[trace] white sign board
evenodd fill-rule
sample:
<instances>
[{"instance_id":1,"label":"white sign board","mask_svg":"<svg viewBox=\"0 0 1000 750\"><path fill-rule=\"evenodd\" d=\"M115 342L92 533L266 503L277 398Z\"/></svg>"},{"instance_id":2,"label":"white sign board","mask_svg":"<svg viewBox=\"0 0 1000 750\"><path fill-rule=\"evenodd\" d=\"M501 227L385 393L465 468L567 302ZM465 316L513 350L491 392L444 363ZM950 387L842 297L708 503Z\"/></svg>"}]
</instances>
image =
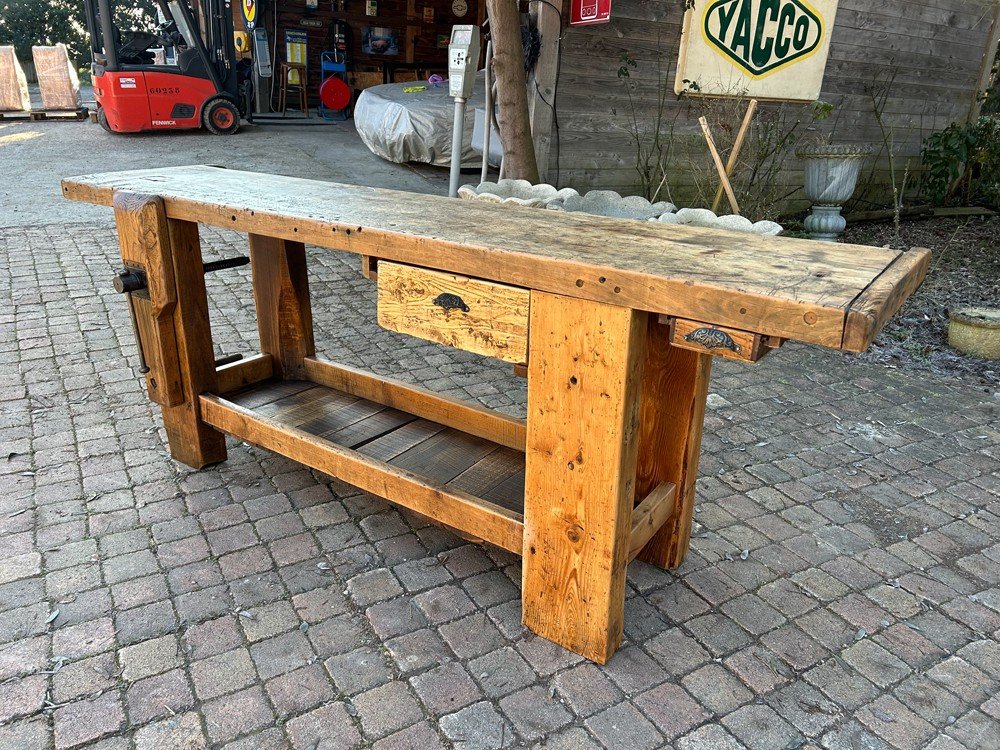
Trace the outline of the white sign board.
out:
<instances>
[{"instance_id":1,"label":"white sign board","mask_svg":"<svg viewBox=\"0 0 1000 750\"><path fill-rule=\"evenodd\" d=\"M711 96L742 95L760 99L814 101L819 97L839 0L694 0L685 14L675 86L676 92L698 93Z\"/></svg>"}]
</instances>

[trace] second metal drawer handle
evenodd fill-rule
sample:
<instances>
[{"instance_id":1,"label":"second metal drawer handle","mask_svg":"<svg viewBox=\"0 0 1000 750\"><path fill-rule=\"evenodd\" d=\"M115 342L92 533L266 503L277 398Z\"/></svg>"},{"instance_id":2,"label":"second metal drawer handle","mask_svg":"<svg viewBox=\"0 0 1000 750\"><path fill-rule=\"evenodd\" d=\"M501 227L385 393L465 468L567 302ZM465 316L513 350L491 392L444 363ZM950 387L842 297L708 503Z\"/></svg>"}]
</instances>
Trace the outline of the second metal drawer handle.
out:
<instances>
[{"instance_id":1,"label":"second metal drawer handle","mask_svg":"<svg viewBox=\"0 0 1000 750\"><path fill-rule=\"evenodd\" d=\"M454 309L459 309L465 312L469 312L470 308L466 304L462 298L457 295L450 293L442 293L433 300L433 304L442 308L447 311Z\"/></svg>"}]
</instances>

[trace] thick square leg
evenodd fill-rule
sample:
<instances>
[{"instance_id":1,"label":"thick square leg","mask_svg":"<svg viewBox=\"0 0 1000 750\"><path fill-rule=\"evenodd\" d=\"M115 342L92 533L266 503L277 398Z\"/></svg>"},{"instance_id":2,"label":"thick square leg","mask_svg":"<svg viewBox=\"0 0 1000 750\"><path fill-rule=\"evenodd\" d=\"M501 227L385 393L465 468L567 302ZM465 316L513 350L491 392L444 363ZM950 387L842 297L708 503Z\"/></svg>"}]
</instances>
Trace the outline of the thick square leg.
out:
<instances>
[{"instance_id":1,"label":"thick square leg","mask_svg":"<svg viewBox=\"0 0 1000 750\"><path fill-rule=\"evenodd\" d=\"M225 436L200 420L198 395L215 389L215 364L197 224L168 219L161 199L151 196L117 193L114 202L123 262L127 265L145 269L150 300L136 298L140 336L151 370L147 378L147 390L151 399L160 403L172 458L195 468L226 460Z\"/></svg>"},{"instance_id":2,"label":"thick square leg","mask_svg":"<svg viewBox=\"0 0 1000 750\"><path fill-rule=\"evenodd\" d=\"M523 622L533 631L601 664L615 652L622 638L626 567L628 560L637 447L638 399L647 315L625 308L535 292L531 295L523 573Z\"/></svg>"},{"instance_id":3,"label":"thick square leg","mask_svg":"<svg viewBox=\"0 0 1000 750\"><path fill-rule=\"evenodd\" d=\"M671 346L669 342L669 327L656 322L655 315L649 321L639 414L639 452L636 475L636 497L641 498L665 481L676 485L676 506L670 518L650 540L638 558L662 568L676 568L682 563L689 547L704 418L711 368L711 355Z\"/></svg>"},{"instance_id":4,"label":"thick square leg","mask_svg":"<svg viewBox=\"0 0 1000 750\"><path fill-rule=\"evenodd\" d=\"M261 351L272 356L274 375L284 379L303 379L305 375L303 359L315 354L314 336L304 247L302 243L251 234L249 240L252 276L260 339Z\"/></svg>"}]
</instances>

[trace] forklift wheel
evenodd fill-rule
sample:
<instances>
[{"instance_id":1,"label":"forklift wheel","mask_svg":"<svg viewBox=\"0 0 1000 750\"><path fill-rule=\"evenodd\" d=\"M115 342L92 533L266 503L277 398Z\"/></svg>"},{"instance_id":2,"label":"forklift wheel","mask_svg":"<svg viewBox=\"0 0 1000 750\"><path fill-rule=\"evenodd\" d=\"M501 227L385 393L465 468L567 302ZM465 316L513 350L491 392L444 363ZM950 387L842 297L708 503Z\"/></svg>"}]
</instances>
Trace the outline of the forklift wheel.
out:
<instances>
[{"instance_id":1,"label":"forklift wheel","mask_svg":"<svg viewBox=\"0 0 1000 750\"><path fill-rule=\"evenodd\" d=\"M205 106L202 117L204 127L213 134L222 135L235 134L240 128L240 117L239 112L235 104L226 99L214 99Z\"/></svg>"},{"instance_id":2,"label":"forklift wheel","mask_svg":"<svg viewBox=\"0 0 1000 750\"><path fill-rule=\"evenodd\" d=\"M105 110L101 106L97 111L96 117L99 124L104 130L110 133L114 132L109 124Z\"/></svg>"}]
</instances>

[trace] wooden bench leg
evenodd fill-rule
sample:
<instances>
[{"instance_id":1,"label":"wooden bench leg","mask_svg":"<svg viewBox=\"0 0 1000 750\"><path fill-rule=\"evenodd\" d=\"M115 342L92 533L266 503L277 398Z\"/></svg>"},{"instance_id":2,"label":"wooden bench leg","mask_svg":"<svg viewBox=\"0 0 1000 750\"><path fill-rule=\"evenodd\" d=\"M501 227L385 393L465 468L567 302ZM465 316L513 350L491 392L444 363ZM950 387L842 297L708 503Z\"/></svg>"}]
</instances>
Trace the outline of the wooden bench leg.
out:
<instances>
[{"instance_id":1,"label":"wooden bench leg","mask_svg":"<svg viewBox=\"0 0 1000 750\"><path fill-rule=\"evenodd\" d=\"M604 663L616 650L622 638L626 567L628 560L636 460L639 393L647 314L625 308L532 291L530 315L524 547L523 552L523 623L535 632L597 662Z\"/></svg>"},{"instance_id":2,"label":"wooden bench leg","mask_svg":"<svg viewBox=\"0 0 1000 750\"><path fill-rule=\"evenodd\" d=\"M215 370L210 323L197 224L167 218L161 198L151 196L117 193L114 202L123 261L127 266L143 268L147 278L149 301L136 298L140 335L151 370L147 380L149 397L160 404L171 454L174 459L196 468L226 460L225 436L200 419L198 395L215 390Z\"/></svg>"},{"instance_id":3,"label":"wooden bench leg","mask_svg":"<svg viewBox=\"0 0 1000 750\"><path fill-rule=\"evenodd\" d=\"M249 243L255 303L257 312L261 351L272 356L275 376L285 379L305 379L304 359L315 355L314 336L304 247L302 243L250 234Z\"/></svg>"},{"instance_id":4,"label":"wooden bench leg","mask_svg":"<svg viewBox=\"0 0 1000 750\"><path fill-rule=\"evenodd\" d=\"M671 346L669 342L669 326L657 324L655 316L650 316L640 402L639 431L639 454L636 475L636 498L642 498L662 482L671 482L677 486L674 512L660 530L650 540L639 555L640 559L662 568L676 568L682 563L689 547L704 418L711 368L711 355Z\"/></svg>"}]
</instances>

